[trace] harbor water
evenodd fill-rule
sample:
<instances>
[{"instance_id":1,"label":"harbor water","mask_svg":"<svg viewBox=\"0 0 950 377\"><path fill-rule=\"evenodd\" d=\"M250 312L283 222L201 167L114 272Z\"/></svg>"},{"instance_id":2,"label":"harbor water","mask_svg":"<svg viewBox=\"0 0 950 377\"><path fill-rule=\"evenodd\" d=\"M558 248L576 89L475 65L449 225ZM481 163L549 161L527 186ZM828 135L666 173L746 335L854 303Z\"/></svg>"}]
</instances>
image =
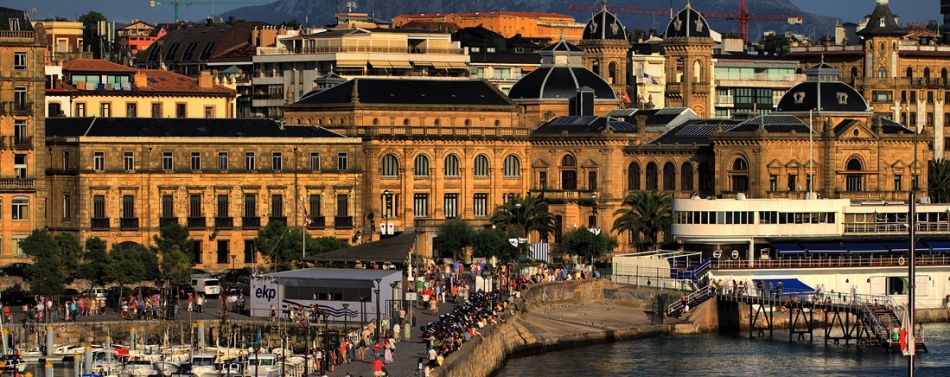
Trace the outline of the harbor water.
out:
<instances>
[{"instance_id":1,"label":"harbor water","mask_svg":"<svg viewBox=\"0 0 950 377\"><path fill-rule=\"evenodd\" d=\"M813 342L788 342L788 332L776 331L774 338L749 338L747 332L733 336L712 334L655 338L585 346L512 358L496 373L495 377L506 376L572 377L577 376L734 376L738 377L779 376L907 376L907 357L883 351L879 348L824 344L824 340L817 333ZM950 324L924 324L924 338L930 353L918 353L915 359L917 368L915 375L919 377L950 376Z\"/></svg>"}]
</instances>

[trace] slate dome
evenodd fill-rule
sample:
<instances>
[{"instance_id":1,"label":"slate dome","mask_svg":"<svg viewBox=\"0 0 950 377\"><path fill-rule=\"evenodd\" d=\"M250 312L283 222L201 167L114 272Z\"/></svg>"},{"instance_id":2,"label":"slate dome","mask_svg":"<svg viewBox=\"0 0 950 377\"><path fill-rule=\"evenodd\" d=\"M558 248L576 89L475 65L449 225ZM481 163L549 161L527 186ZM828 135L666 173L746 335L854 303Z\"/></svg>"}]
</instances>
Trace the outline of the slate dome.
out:
<instances>
[{"instance_id":1,"label":"slate dome","mask_svg":"<svg viewBox=\"0 0 950 377\"><path fill-rule=\"evenodd\" d=\"M806 112L819 109L818 104L821 103L820 111L835 112L865 112L869 111L867 103L861 94L851 86L839 80L840 70L831 67L826 64L822 63L805 71L807 78L805 82L800 83L788 90L779 102L776 108L776 112Z\"/></svg>"},{"instance_id":2,"label":"slate dome","mask_svg":"<svg viewBox=\"0 0 950 377\"><path fill-rule=\"evenodd\" d=\"M514 84L509 91L509 98L514 99L567 100L576 96L577 90L583 86L593 90L595 98L602 99L616 100L616 96L612 87L603 78L586 68L583 64L583 50L563 39L553 44L545 47L538 52L542 57L542 63L540 67L529 73Z\"/></svg>"},{"instance_id":3,"label":"slate dome","mask_svg":"<svg viewBox=\"0 0 950 377\"><path fill-rule=\"evenodd\" d=\"M605 8L591 18L585 26L582 36L582 40L627 40L627 35L626 30L622 23L611 13Z\"/></svg>"},{"instance_id":4,"label":"slate dome","mask_svg":"<svg viewBox=\"0 0 950 377\"><path fill-rule=\"evenodd\" d=\"M687 6L676 14L669 23L666 29L665 38L686 37L702 37L711 38L711 32L708 23L702 15L687 3Z\"/></svg>"}]
</instances>

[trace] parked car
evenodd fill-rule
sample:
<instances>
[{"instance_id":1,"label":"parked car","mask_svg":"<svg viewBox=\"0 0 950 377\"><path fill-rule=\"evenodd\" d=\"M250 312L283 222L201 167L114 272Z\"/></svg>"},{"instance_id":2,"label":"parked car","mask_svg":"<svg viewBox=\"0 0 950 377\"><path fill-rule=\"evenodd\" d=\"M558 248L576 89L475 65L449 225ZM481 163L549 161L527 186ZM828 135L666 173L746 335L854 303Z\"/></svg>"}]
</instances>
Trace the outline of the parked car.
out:
<instances>
[{"instance_id":1,"label":"parked car","mask_svg":"<svg viewBox=\"0 0 950 377\"><path fill-rule=\"evenodd\" d=\"M65 303L66 301L70 301L79 296L80 296L80 292L78 290L70 288L65 288L67 289L64 289L63 293L59 295L59 303Z\"/></svg>"},{"instance_id":2,"label":"parked car","mask_svg":"<svg viewBox=\"0 0 950 377\"><path fill-rule=\"evenodd\" d=\"M1 267L0 268L0 275L4 276L8 276L25 277L25 268L31 264L20 262L22 263L14 263Z\"/></svg>"},{"instance_id":3,"label":"parked car","mask_svg":"<svg viewBox=\"0 0 950 377\"><path fill-rule=\"evenodd\" d=\"M0 302L5 306L18 306L26 304L32 305L36 305L36 299L32 293L13 288L0 291Z\"/></svg>"},{"instance_id":4,"label":"parked car","mask_svg":"<svg viewBox=\"0 0 950 377\"><path fill-rule=\"evenodd\" d=\"M106 289L102 287L94 287L83 291L83 294L87 296L101 301L106 299Z\"/></svg>"}]
</instances>

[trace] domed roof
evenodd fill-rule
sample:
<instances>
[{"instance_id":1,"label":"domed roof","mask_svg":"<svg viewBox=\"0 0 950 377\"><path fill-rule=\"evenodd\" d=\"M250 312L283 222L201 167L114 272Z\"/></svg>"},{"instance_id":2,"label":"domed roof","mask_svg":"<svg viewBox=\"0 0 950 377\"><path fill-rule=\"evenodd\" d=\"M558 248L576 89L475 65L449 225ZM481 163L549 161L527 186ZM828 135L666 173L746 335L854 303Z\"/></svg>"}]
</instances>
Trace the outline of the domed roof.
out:
<instances>
[{"instance_id":1,"label":"domed roof","mask_svg":"<svg viewBox=\"0 0 950 377\"><path fill-rule=\"evenodd\" d=\"M665 38L682 37L711 37L711 31L707 22L701 14L690 6L688 1L686 7L677 13L671 20L667 27L666 31Z\"/></svg>"},{"instance_id":2,"label":"domed roof","mask_svg":"<svg viewBox=\"0 0 950 377\"><path fill-rule=\"evenodd\" d=\"M625 28L613 14L607 11L605 4L604 8L597 14L591 18L585 26L582 36L582 40L627 40L627 36Z\"/></svg>"},{"instance_id":3,"label":"domed roof","mask_svg":"<svg viewBox=\"0 0 950 377\"><path fill-rule=\"evenodd\" d=\"M552 52L562 52L566 53L579 52L583 54L584 50L571 43L567 41L562 38L562 39L556 42L546 46L540 49L539 51Z\"/></svg>"},{"instance_id":4,"label":"domed roof","mask_svg":"<svg viewBox=\"0 0 950 377\"><path fill-rule=\"evenodd\" d=\"M868 106L862 95L851 86L839 81L829 82L807 81L790 88L779 102L776 108L776 112L806 112L819 109L817 105L820 100L821 106L820 111L835 112L868 112Z\"/></svg>"},{"instance_id":5,"label":"domed roof","mask_svg":"<svg viewBox=\"0 0 950 377\"><path fill-rule=\"evenodd\" d=\"M509 91L509 98L514 100L521 99L554 99L567 100L576 96L577 90L585 86L593 90L596 99L603 99L616 100L613 88L601 77L584 67L570 66L543 66L536 69L516 82Z\"/></svg>"}]
</instances>

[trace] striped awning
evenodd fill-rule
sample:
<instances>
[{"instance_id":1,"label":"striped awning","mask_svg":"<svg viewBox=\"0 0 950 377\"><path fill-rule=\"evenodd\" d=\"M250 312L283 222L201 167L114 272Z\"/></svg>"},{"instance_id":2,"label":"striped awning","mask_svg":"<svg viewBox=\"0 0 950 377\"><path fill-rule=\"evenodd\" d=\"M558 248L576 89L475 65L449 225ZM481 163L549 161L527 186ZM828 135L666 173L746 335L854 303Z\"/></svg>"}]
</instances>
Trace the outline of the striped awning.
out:
<instances>
[{"instance_id":1,"label":"striped awning","mask_svg":"<svg viewBox=\"0 0 950 377\"><path fill-rule=\"evenodd\" d=\"M550 262L550 258L549 254L550 248L550 243L533 243L529 245L529 253L528 257L535 260L547 262Z\"/></svg>"},{"instance_id":2,"label":"striped awning","mask_svg":"<svg viewBox=\"0 0 950 377\"><path fill-rule=\"evenodd\" d=\"M387 61L369 61L370 66L377 69L382 68L390 68L393 66Z\"/></svg>"},{"instance_id":3,"label":"striped awning","mask_svg":"<svg viewBox=\"0 0 950 377\"><path fill-rule=\"evenodd\" d=\"M448 63L451 68L455 68L466 69L468 68L468 65L466 63L462 62L448 62Z\"/></svg>"},{"instance_id":4,"label":"striped awning","mask_svg":"<svg viewBox=\"0 0 950 377\"><path fill-rule=\"evenodd\" d=\"M437 69L447 69L451 68L451 67L450 63L446 62L432 62L432 66Z\"/></svg>"}]
</instances>

